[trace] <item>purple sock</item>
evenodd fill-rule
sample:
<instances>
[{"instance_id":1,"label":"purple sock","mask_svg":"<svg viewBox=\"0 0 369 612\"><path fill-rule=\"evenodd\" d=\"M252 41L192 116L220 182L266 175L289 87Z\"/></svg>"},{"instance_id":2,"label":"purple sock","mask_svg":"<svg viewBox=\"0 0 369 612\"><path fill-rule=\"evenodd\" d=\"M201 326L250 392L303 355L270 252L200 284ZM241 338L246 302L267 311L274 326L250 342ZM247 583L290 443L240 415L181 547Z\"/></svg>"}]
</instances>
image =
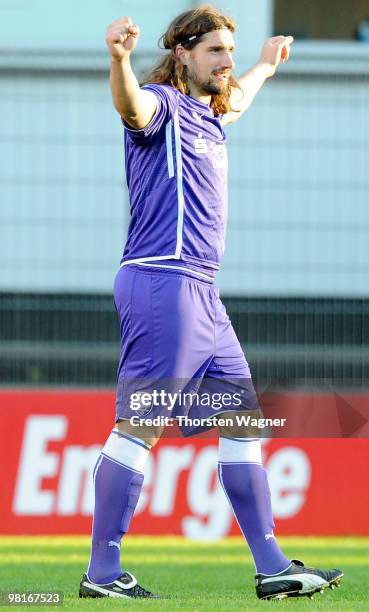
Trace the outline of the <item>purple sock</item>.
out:
<instances>
[{"instance_id":1,"label":"purple sock","mask_svg":"<svg viewBox=\"0 0 369 612\"><path fill-rule=\"evenodd\" d=\"M120 543L123 535L128 531L129 525L138 501L144 477L141 472L122 462L122 458L132 465L143 468L143 463L148 454L148 449L142 447L135 438L122 436L114 429L96 464L94 475L95 493L91 554L87 575L92 582L99 584L110 583L122 575L120 556Z\"/></svg>"},{"instance_id":2,"label":"purple sock","mask_svg":"<svg viewBox=\"0 0 369 612\"><path fill-rule=\"evenodd\" d=\"M219 478L231 505L241 530L248 543L254 559L257 573L274 574L281 572L289 566L290 562L284 555L278 545L273 533L274 525L272 513L270 490L268 483L266 471L260 463L256 462L236 461L221 461L225 454L221 441L220 448L220 461L218 465ZM236 452L238 457L248 453L243 450L247 444L251 445L254 441L235 441L236 445L240 445L240 450ZM223 445L227 445L227 454L226 459L232 458L228 452L228 448L232 442L227 440Z\"/></svg>"}]
</instances>

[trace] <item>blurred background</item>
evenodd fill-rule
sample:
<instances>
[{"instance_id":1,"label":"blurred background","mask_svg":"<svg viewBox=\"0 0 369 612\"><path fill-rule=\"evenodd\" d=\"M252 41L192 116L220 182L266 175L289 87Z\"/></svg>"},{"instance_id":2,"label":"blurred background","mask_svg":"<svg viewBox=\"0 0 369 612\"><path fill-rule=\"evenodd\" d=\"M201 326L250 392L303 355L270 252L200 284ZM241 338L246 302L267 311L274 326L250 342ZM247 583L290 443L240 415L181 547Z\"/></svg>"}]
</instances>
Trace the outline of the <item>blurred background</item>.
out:
<instances>
[{"instance_id":1,"label":"blurred background","mask_svg":"<svg viewBox=\"0 0 369 612\"><path fill-rule=\"evenodd\" d=\"M367 0L227 0L215 3L236 18L236 75L257 61L264 39L277 33L296 37L290 61L267 83L242 121L228 128L230 165L229 184L230 204L226 256L217 280L222 296L248 358L257 386L271 385L287 391L322 386L353 393L368 391L369 359L369 175L369 8ZM97 1L1 0L0 9L0 389L20 393L22 389L41 391L102 388L111 392L111 418L114 408L113 396L120 335L112 299L112 288L126 236L129 210L123 163L123 135L120 119L112 105L109 87L109 60L104 38L108 23L127 14L141 27L142 35L133 59L137 74L142 75L158 56L157 40L175 14L200 4L189 0L141 2L111 0ZM28 413L47 412L40 399L27 399ZM3 409L14 404L14 395L0 395ZM65 407L72 405L68 395L63 395Z\"/></svg>"},{"instance_id":2,"label":"blurred background","mask_svg":"<svg viewBox=\"0 0 369 612\"><path fill-rule=\"evenodd\" d=\"M322 379L352 387L365 386L369 371L369 251L367 247L369 223L368 134L369 104L369 9L366 0L293 0L228 1L217 3L238 21L236 69L240 72L257 60L264 38L279 32L296 36L291 61L266 85L243 120L228 129L230 164L230 210L226 257L217 281L256 378L288 387ZM3 0L0 5L0 115L1 119L0 214L0 379L2 385L114 385L118 346L118 327L110 294L126 235L128 206L123 165L122 126L109 96L109 58L103 41L108 23L127 13L141 26L142 36L133 60L138 74L142 74L158 55L157 40L172 16L197 4L188 0L155 2L104 1L50 3L45 0Z\"/></svg>"}]
</instances>

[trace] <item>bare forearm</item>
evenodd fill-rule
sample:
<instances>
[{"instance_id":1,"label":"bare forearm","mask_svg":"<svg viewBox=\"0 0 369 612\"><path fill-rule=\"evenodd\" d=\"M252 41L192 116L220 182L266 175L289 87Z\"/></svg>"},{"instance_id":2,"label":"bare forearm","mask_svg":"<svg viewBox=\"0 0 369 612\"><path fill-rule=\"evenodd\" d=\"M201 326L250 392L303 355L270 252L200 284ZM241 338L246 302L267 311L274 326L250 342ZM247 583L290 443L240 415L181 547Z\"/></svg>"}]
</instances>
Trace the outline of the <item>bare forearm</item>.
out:
<instances>
[{"instance_id":1,"label":"bare forearm","mask_svg":"<svg viewBox=\"0 0 369 612\"><path fill-rule=\"evenodd\" d=\"M155 111L156 105L154 96L150 92L146 92L141 89L131 66L129 57L121 60L112 59L111 63L110 80L110 84L114 106L121 116L133 127L138 129L146 126L150 121Z\"/></svg>"},{"instance_id":2,"label":"bare forearm","mask_svg":"<svg viewBox=\"0 0 369 612\"><path fill-rule=\"evenodd\" d=\"M244 93L246 109L249 106L264 83L266 79L274 75L280 63L283 63L288 60L290 52L290 47L294 39L290 36L276 36L266 40L263 46L259 62L239 78L239 83Z\"/></svg>"},{"instance_id":3,"label":"bare forearm","mask_svg":"<svg viewBox=\"0 0 369 612\"><path fill-rule=\"evenodd\" d=\"M225 125L232 123L239 119L242 115L249 107L266 80L274 75L280 63L283 63L288 60L290 52L290 47L293 42L293 37L278 36L267 39L263 46L259 62L240 76L238 82L241 88L241 92L238 88L233 88L231 96L231 102L232 112L226 114L221 122Z\"/></svg>"},{"instance_id":4,"label":"bare forearm","mask_svg":"<svg viewBox=\"0 0 369 612\"><path fill-rule=\"evenodd\" d=\"M133 25L131 17L123 17L110 24L107 30L106 39L111 58L110 84L114 106L118 112L133 129L140 129L146 126L152 118L156 110L157 102L155 95L151 92L141 89L130 64L130 56L137 44L139 33L138 25Z\"/></svg>"},{"instance_id":5,"label":"bare forearm","mask_svg":"<svg viewBox=\"0 0 369 612\"><path fill-rule=\"evenodd\" d=\"M113 58L112 57L110 75L110 84L114 106L119 113L125 117L134 117L137 113L137 109L139 105L140 91L139 85L131 67L129 58L120 61Z\"/></svg>"},{"instance_id":6,"label":"bare forearm","mask_svg":"<svg viewBox=\"0 0 369 612\"><path fill-rule=\"evenodd\" d=\"M243 94L242 106L244 111L250 106L257 94L265 82L267 78L271 76L271 69L269 64L262 63L258 63L238 78L238 82L242 90Z\"/></svg>"}]
</instances>

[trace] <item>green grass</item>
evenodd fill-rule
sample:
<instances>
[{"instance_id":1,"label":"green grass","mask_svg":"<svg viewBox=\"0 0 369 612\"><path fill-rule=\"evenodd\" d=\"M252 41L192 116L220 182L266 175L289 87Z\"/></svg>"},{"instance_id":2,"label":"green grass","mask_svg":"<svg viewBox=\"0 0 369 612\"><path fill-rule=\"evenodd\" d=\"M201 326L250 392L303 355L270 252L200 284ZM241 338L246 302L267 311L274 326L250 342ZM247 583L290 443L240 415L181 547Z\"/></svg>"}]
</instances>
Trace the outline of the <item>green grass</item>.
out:
<instances>
[{"instance_id":1,"label":"green grass","mask_svg":"<svg viewBox=\"0 0 369 612\"><path fill-rule=\"evenodd\" d=\"M226 611L280 609L336 611L367 610L369 605L369 538L278 538L288 557L302 558L307 564L325 568L338 567L344 569L345 575L341 588L333 591L327 589L323 595L316 594L312 602L308 598L290 599L278 602L261 602L256 599L253 576L254 572L251 557L242 538L228 538L214 544L194 542L176 537L126 537L122 549L123 566L137 576L141 584L165 598L157 601L93 600L78 600L78 583L87 563L89 552L89 537L0 537L0 571L2 591L42 591L59 590L64 593L64 609L76 609L93 610L127 608L134 610ZM26 606L11 606L18 611Z\"/></svg>"}]
</instances>

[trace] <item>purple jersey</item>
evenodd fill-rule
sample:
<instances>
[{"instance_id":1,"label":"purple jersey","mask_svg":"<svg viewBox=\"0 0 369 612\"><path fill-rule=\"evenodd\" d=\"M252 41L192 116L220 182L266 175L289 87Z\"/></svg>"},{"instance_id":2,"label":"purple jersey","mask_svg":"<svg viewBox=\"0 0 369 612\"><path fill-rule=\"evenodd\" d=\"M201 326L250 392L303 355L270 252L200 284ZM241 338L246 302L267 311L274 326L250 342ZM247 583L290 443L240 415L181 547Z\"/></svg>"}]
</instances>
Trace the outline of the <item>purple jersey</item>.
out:
<instances>
[{"instance_id":1,"label":"purple jersey","mask_svg":"<svg viewBox=\"0 0 369 612\"><path fill-rule=\"evenodd\" d=\"M130 129L125 124L125 160L127 181L129 192L131 220L128 231L128 237L122 260L122 264L171 260L179 260L188 264L218 270L224 251L227 210L227 165L226 137L219 117L215 117L210 107L168 85L151 84L144 87L157 95L157 112L148 126L139 130Z\"/></svg>"}]
</instances>

